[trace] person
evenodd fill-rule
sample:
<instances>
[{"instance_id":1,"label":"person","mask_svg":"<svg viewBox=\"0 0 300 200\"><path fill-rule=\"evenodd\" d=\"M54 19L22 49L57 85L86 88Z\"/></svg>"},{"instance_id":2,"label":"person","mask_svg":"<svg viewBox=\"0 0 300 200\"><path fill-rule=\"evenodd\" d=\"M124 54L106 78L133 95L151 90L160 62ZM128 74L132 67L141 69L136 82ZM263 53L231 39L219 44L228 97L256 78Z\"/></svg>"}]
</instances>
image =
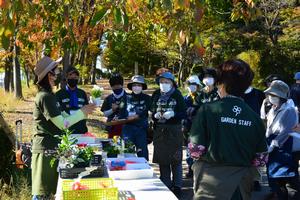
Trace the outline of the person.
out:
<instances>
[{"instance_id":1,"label":"person","mask_svg":"<svg viewBox=\"0 0 300 200\"><path fill-rule=\"evenodd\" d=\"M173 74L169 72L164 72L157 78L160 88L153 93L151 100L152 104L151 106L152 118L154 122L154 127L153 144L154 148L153 159L153 163L158 163L160 171L160 178L165 185L172 190L177 197L181 196L182 178L182 153L183 135L181 131L181 122L185 117L186 108L182 94L176 87L175 79ZM171 180L171 171L173 175L173 180Z\"/></svg>"},{"instance_id":2,"label":"person","mask_svg":"<svg viewBox=\"0 0 300 200\"><path fill-rule=\"evenodd\" d=\"M265 98L265 97L264 93L260 90L255 88L250 85L246 90L243 95L242 97L247 104L259 115L260 115L260 112L262 104ZM254 191L261 191L261 186L259 180L255 180L253 184L254 186ZM254 73L252 73L251 80L251 84L252 82L254 77ZM258 171L257 172L257 177L260 178L260 175Z\"/></svg>"},{"instance_id":3,"label":"person","mask_svg":"<svg viewBox=\"0 0 300 200\"><path fill-rule=\"evenodd\" d=\"M56 99L55 95L53 94L52 89L55 85L56 78L59 71L57 67L59 61L54 61L49 57L45 56L38 61L34 69L34 71L37 77L37 81L38 93L36 94L33 114L36 131L33 135L32 142L32 194L34 200L45 199L50 199L50 196L56 192L57 180L58 180L57 165L52 167L50 165L50 161L52 158L51 153L55 152L55 147L56 149L60 140L55 136L63 134L61 130L67 128L66 124L72 125L84 119L95 110L96 106L92 104L83 106L82 108L78 110L72 115L62 114L60 108L60 106Z\"/></svg>"},{"instance_id":4,"label":"person","mask_svg":"<svg viewBox=\"0 0 300 200\"><path fill-rule=\"evenodd\" d=\"M246 103L259 115L260 115L260 113L261 107L265 98L265 97L264 93L260 90L251 86L249 86L244 93L243 98Z\"/></svg>"},{"instance_id":5,"label":"person","mask_svg":"<svg viewBox=\"0 0 300 200\"><path fill-rule=\"evenodd\" d=\"M70 115L74 114L74 113L85 105L89 104L88 101L87 95L86 95L85 91L77 87L79 78L79 71L74 67L69 67L67 71L66 72L66 77L67 83L66 87L61 89L57 91L55 95L60 105L62 111L64 111L68 114ZM72 130L72 134L82 134L87 133L88 129L86 125L86 120L82 120L68 128L71 132Z\"/></svg>"},{"instance_id":6,"label":"person","mask_svg":"<svg viewBox=\"0 0 300 200\"><path fill-rule=\"evenodd\" d=\"M192 124L192 120L195 115L195 110L194 108L198 106L195 103L197 97L198 97L200 89L201 89L201 84L199 79L197 75L191 75L186 81L188 93L184 98L185 103L187 108L186 114L187 118L183 121L183 129L184 135L187 141L185 142L187 147L188 139L188 134L190 130ZM191 178L193 177L193 173L192 168L193 160L190 155L190 154L187 148L186 159L186 161L188 165L188 173L187 171L186 176L187 178Z\"/></svg>"},{"instance_id":7,"label":"person","mask_svg":"<svg viewBox=\"0 0 300 200\"><path fill-rule=\"evenodd\" d=\"M133 92L127 95L127 106L128 118L131 118L132 122L125 124L122 129L122 134L123 138L127 138L134 143L137 149L137 155L140 157L144 157L147 161L148 159L147 137L148 121L148 112L150 108L151 104L151 97L148 95L143 93L143 90L147 90L147 86L145 82L144 77L139 75L132 76L131 82L127 84L127 88Z\"/></svg>"},{"instance_id":8,"label":"person","mask_svg":"<svg viewBox=\"0 0 300 200\"><path fill-rule=\"evenodd\" d=\"M218 91L215 85L216 74L216 70L213 68L205 68L201 74L199 75L200 77L200 79L205 86L200 92L200 93L196 99L196 103L198 106L198 108L203 104L205 103L214 101L219 99L219 96L217 92Z\"/></svg>"},{"instance_id":9,"label":"person","mask_svg":"<svg viewBox=\"0 0 300 200\"><path fill-rule=\"evenodd\" d=\"M269 101L267 95L263 101L260 111L260 116L266 124L267 119L266 118L267 114L272 107L272 105ZM272 81L279 80L283 80L281 76L276 74L271 74L265 78L264 83L265 87L268 88L272 82Z\"/></svg>"},{"instance_id":10,"label":"person","mask_svg":"<svg viewBox=\"0 0 300 200\"><path fill-rule=\"evenodd\" d=\"M294 105L288 102L289 92L289 86L285 82L278 80L274 80L271 84L268 89L264 91L268 95L269 101L273 105L271 109L267 115L267 127L266 134L268 146L269 158L267 165L267 172L269 184L272 192L277 195L278 199L288 199L288 191L285 185L288 183L296 188L298 188L296 192L300 192L300 188L298 168L298 162L294 159L292 151L293 138L288 135L291 133L298 122L298 116L297 111Z\"/></svg>"},{"instance_id":11,"label":"person","mask_svg":"<svg viewBox=\"0 0 300 200\"><path fill-rule=\"evenodd\" d=\"M114 73L109 80L109 83L112 90L112 94L108 95L104 100L101 110L104 114L105 117L107 117L107 122L110 122L114 120L122 119L126 119L127 117L126 103L127 101L127 95L124 89L123 88L124 80L122 76L118 73ZM108 138L112 138L115 136L121 136L122 128L123 124L119 124L110 126L107 127L108 131Z\"/></svg>"},{"instance_id":12,"label":"person","mask_svg":"<svg viewBox=\"0 0 300 200\"><path fill-rule=\"evenodd\" d=\"M193 121L190 136L190 142L189 146L194 162L193 166L194 178L194 199L251 199L251 184L253 181L252 163L258 153L266 152L265 130L264 125L258 115L245 103L241 97L246 89L250 86L251 81L250 77L252 72L248 64L241 60L229 60L221 64L217 69L217 78L216 82L220 99L219 100L204 104L200 107Z\"/></svg>"},{"instance_id":13,"label":"person","mask_svg":"<svg viewBox=\"0 0 300 200\"><path fill-rule=\"evenodd\" d=\"M290 95L291 99L294 101L295 105L298 109L299 111L300 101L300 72L299 72L295 73L295 74L294 78L296 82L291 86Z\"/></svg>"}]
</instances>

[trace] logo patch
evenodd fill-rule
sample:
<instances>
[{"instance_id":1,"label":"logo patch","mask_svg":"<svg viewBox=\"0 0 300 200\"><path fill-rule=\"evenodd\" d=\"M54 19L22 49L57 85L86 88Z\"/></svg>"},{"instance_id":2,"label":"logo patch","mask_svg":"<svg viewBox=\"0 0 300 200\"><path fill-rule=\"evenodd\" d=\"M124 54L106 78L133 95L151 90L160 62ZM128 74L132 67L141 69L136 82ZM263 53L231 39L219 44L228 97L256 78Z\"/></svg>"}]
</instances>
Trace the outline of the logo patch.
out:
<instances>
[{"instance_id":1,"label":"logo patch","mask_svg":"<svg viewBox=\"0 0 300 200\"><path fill-rule=\"evenodd\" d=\"M235 105L232 110L235 114L235 116L239 115L240 114L242 110L241 107L239 107Z\"/></svg>"}]
</instances>

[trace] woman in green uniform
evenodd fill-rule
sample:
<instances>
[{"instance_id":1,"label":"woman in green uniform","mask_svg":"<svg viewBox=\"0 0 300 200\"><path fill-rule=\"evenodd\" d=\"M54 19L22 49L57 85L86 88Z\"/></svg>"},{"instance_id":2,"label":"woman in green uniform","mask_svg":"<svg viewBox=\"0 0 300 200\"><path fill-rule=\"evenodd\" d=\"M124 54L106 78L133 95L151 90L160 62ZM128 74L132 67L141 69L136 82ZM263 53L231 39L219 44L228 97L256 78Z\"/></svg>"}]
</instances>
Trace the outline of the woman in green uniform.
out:
<instances>
[{"instance_id":1,"label":"woman in green uniform","mask_svg":"<svg viewBox=\"0 0 300 200\"><path fill-rule=\"evenodd\" d=\"M250 79L252 72L248 64L241 60L228 60L217 68L217 82L218 92L221 99L216 101L204 104L200 107L191 127L189 150L191 151L191 156L196 160L193 165L194 177L194 199L216 199L220 200L227 199L250 199L251 195L251 185L253 182L253 170L252 163L258 153L267 151L266 145L265 130L263 123L259 117L243 100L241 96L251 83Z\"/></svg>"},{"instance_id":2,"label":"woman in green uniform","mask_svg":"<svg viewBox=\"0 0 300 200\"><path fill-rule=\"evenodd\" d=\"M92 104L83 107L72 115L68 115L65 113L61 113L60 108L55 96L52 91L52 87L55 85L55 81L59 72L57 66L59 61L54 61L45 55L37 64L34 70L37 77L37 82L38 92L35 98L35 102L33 114L34 118L36 131L33 136L32 157L32 194L34 200L49 199L51 195L55 194L58 177L57 166L50 167L51 153L55 152L55 149L60 141L55 136L61 134L61 130L78 122L86 118L86 116L95 110L96 106Z\"/></svg>"}]
</instances>

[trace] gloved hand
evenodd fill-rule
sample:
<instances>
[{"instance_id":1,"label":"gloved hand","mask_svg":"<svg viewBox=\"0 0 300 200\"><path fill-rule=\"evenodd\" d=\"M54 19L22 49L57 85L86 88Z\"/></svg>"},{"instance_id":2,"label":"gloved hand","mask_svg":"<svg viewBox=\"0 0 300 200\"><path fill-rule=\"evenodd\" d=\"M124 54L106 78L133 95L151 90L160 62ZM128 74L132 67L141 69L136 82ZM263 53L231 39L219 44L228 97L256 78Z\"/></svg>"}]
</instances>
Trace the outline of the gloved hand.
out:
<instances>
[{"instance_id":1,"label":"gloved hand","mask_svg":"<svg viewBox=\"0 0 300 200\"><path fill-rule=\"evenodd\" d=\"M163 118L162 117L161 112L158 112L154 114L154 118L159 119Z\"/></svg>"},{"instance_id":2,"label":"gloved hand","mask_svg":"<svg viewBox=\"0 0 300 200\"><path fill-rule=\"evenodd\" d=\"M165 113L164 111L163 118L164 118L168 120L169 119L173 117L174 117L175 114L174 111L166 111Z\"/></svg>"},{"instance_id":3,"label":"gloved hand","mask_svg":"<svg viewBox=\"0 0 300 200\"><path fill-rule=\"evenodd\" d=\"M268 153L272 152L275 147L279 147L278 141L274 140L273 139L269 147L268 148Z\"/></svg>"}]
</instances>

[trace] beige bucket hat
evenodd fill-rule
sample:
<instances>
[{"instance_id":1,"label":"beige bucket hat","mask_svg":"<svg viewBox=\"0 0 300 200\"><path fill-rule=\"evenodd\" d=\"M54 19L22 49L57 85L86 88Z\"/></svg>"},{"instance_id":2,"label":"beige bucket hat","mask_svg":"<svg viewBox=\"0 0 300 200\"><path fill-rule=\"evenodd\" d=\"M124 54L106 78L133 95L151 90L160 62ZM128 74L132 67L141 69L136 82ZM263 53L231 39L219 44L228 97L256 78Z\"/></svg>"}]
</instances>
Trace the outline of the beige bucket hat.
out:
<instances>
[{"instance_id":1,"label":"beige bucket hat","mask_svg":"<svg viewBox=\"0 0 300 200\"><path fill-rule=\"evenodd\" d=\"M36 82L39 82L46 76L48 72L55 68L61 61L62 59L61 57L55 61L50 58L51 57L45 56L39 60L36 65L34 69L34 71L38 78L38 81Z\"/></svg>"}]
</instances>

